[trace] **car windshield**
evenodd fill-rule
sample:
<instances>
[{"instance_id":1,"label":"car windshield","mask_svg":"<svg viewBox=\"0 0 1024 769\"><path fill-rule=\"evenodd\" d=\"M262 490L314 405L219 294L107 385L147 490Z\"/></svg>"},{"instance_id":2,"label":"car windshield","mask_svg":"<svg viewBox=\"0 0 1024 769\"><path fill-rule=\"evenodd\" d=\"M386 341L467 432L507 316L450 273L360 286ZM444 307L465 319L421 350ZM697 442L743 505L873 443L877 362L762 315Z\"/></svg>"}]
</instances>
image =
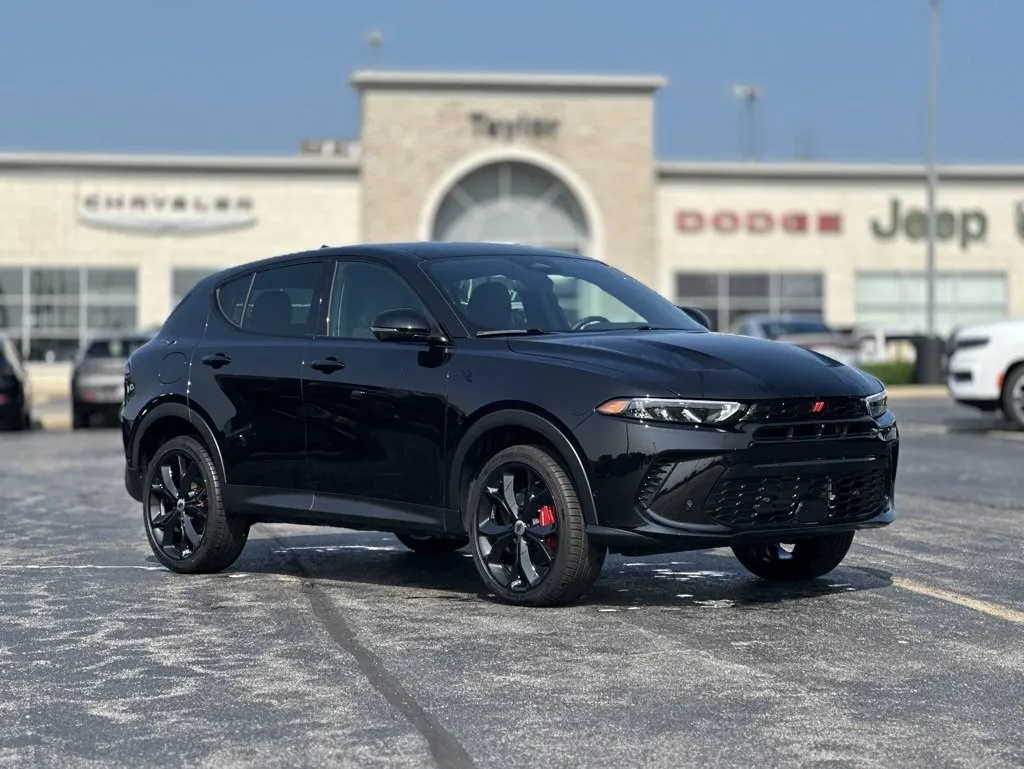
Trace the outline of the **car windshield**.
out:
<instances>
[{"instance_id":1,"label":"car windshield","mask_svg":"<svg viewBox=\"0 0 1024 769\"><path fill-rule=\"evenodd\" d=\"M119 338L115 339L93 341L88 347L85 354L85 358L127 358L147 342L149 338Z\"/></svg>"},{"instance_id":2,"label":"car windshield","mask_svg":"<svg viewBox=\"0 0 1024 769\"><path fill-rule=\"evenodd\" d=\"M772 339L784 336L807 334L831 334L831 330L824 322L819 320L809 319L805 320L771 321L761 324L767 336Z\"/></svg>"},{"instance_id":3,"label":"car windshield","mask_svg":"<svg viewBox=\"0 0 1024 769\"><path fill-rule=\"evenodd\" d=\"M597 332L630 329L669 329L691 331L706 330L684 312L652 290L620 271L596 261L574 257L516 256L467 256L426 261L424 268L471 332L478 335L494 333L540 333Z\"/></svg>"}]
</instances>

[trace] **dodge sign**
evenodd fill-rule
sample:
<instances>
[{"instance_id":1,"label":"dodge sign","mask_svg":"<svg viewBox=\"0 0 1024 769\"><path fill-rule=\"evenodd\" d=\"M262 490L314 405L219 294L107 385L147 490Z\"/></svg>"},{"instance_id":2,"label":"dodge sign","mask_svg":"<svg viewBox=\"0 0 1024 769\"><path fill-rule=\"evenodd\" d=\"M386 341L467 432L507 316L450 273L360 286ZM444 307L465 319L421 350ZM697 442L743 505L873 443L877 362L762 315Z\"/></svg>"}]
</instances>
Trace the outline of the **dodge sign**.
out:
<instances>
[{"instance_id":1,"label":"dodge sign","mask_svg":"<svg viewBox=\"0 0 1024 769\"><path fill-rule=\"evenodd\" d=\"M753 235L762 235L778 232L789 234L805 234L810 232L836 234L842 232L842 217L840 213L826 212L787 211L779 213L766 210L737 211L733 210L703 211L692 209L684 209L676 213L676 227L678 231L689 234L695 234L709 231L721 234L746 233Z\"/></svg>"}]
</instances>

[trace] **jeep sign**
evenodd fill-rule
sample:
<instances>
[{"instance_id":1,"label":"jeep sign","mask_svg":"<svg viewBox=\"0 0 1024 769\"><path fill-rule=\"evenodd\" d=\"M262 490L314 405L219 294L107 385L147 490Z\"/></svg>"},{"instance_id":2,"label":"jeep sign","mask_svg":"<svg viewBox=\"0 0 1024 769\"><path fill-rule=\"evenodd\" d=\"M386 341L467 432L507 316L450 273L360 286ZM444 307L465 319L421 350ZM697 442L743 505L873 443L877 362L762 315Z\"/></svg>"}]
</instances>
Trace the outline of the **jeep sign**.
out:
<instances>
[{"instance_id":1,"label":"jeep sign","mask_svg":"<svg viewBox=\"0 0 1024 769\"><path fill-rule=\"evenodd\" d=\"M966 251L972 243L985 241L988 228L987 216L983 211L976 209L963 210L956 212L946 209L939 209L936 213L936 231L937 239L943 241L955 240L961 249ZM871 221L871 230L875 237L884 240L891 240L901 233L910 240L921 240L928 237L928 219L926 211L922 209L909 207L904 210L897 198L893 198L890 203L889 213L885 222L875 219Z\"/></svg>"}]
</instances>

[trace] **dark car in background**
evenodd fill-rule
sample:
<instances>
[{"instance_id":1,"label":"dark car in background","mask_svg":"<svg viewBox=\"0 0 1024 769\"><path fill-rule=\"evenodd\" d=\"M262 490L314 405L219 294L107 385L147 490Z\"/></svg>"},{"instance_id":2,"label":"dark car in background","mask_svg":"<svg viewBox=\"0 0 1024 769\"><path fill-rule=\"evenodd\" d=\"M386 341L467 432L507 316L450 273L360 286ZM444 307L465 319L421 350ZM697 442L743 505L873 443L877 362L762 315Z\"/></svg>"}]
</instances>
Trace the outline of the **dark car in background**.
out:
<instances>
[{"instance_id":1,"label":"dark car in background","mask_svg":"<svg viewBox=\"0 0 1024 769\"><path fill-rule=\"evenodd\" d=\"M73 364L70 389L71 395L72 424L74 429L87 428L98 418L108 424L117 424L124 397L124 367L132 353L149 341L153 334L129 333L107 335L93 338L82 347Z\"/></svg>"},{"instance_id":2,"label":"dark car in background","mask_svg":"<svg viewBox=\"0 0 1024 769\"><path fill-rule=\"evenodd\" d=\"M242 265L206 278L178 305L154 340L133 353L126 371L122 424L127 492L142 504L144 530L157 559L175 572L196 573L224 570L239 557L254 521L290 522L393 532L414 552L440 554L468 546L487 591L512 604L549 605L572 601L596 581L608 552L637 555L729 546L749 572L768 580L807 580L825 575L843 561L857 530L892 523L899 434L879 380L800 346L710 332L682 310L627 275L592 258L512 245L423 243L323 249Z\"/></svg>"},{"instance_id":3,"label":"dark car in background","mask_svg":"<svg viewBox=\"0 0 1024 769\"><path fill-rule=\"evenodd\" d=\"M30 380L25 370L16 345L7 335L0 333L0 429L9 430L23 430L30 429L32 422L32 393Z\"/></svg>"}]
</instances>

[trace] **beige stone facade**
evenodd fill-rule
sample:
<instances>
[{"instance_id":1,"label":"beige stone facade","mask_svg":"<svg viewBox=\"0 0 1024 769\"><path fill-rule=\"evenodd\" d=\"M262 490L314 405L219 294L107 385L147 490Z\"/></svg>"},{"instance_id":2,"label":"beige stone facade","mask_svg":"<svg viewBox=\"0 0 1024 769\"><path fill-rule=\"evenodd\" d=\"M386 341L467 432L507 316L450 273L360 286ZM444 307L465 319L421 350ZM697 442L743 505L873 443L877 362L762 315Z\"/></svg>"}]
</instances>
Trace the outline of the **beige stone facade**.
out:
<instances>
[{"instance_id":1,"label":"beige stone facade","mask_svg":"<svg viewBox=\"0 0 1024 769\"><path fill-rule=\"evenodd\" d=\"M415 78L368 73L353 78L362 93L362 149L363 235L368 241L431 239L434 213L451 186L476 169L495 163L516 161L538 166L565 182L582 207L586 220L591 255L627 269L643 281L655 279L654 202L653 94L662 81L651 78L445 77Z\"/></svg>"},{"instance_id":2,"label":"beige stone facade","mask_svg":"<svg viewBox=\"0 0 1024 769\"><path fill-rule=\"evenodd\" d=\"M661 79L654 77L584 77L362 72L351 79L361 98L360 137L296 156L275 158L0 154L0 324L34 361L66 360L82 340L109 327L157 325L198 275L267 256L329 244L447 238L512 240L580 250L621 268L675 300L702 304L725 327L751 312L815 311L838 325L871 325L898 331L919 331L923 323L924 175L921 167L802 164L714 164L658 162L654 152L654 108ZM948 168L941 171L938 312L941 330L972 320L1024 313L1024 215L1024 168ZM893 204L901 215L898 229L890 233Z\"/></svg>"}]
</instances>

